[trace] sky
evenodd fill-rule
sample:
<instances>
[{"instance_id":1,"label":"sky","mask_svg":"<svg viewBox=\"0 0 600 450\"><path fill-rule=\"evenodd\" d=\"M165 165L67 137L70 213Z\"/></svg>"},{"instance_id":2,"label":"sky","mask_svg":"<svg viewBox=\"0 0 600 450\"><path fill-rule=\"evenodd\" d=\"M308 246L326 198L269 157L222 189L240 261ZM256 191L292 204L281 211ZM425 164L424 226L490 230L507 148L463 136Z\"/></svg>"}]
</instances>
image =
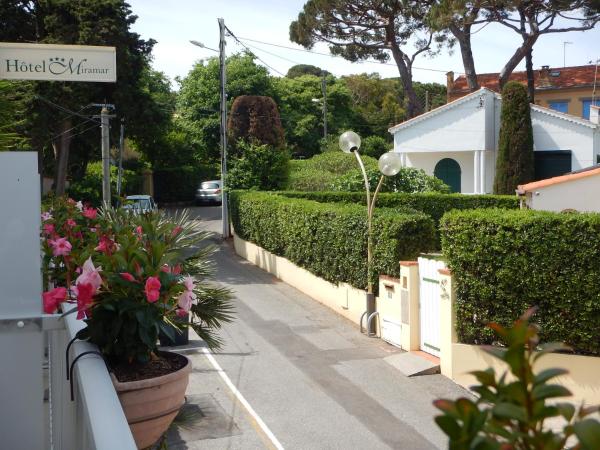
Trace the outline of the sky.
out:
<instances>
[{"instance_id":1,"label":"sky","mask_svg":"<svg viewBox=\"0 0 600 450\"><path fill-rule=\"evenodd\" d=\"M197 61L217 55L213 51L191 45L190 40L202 42L206 46L217 50L219 41L218 17L224 18L226 26L268 66L271 75L280 76L295 64L313 64L338 76L360 73L379 73L382 78L399 76L395 64L384 65L377 63L352 63L341 58L328 56L330 50L323 44L317 44L312 50L328 55L320 55L243 40L244 38L296 49L304 49L289 41L289 26L302 9L305 0L129 0L133 13L139 17L132 29L146 39L152 38L157 41L153 51L153 68L167 74L171 80L185 77ZM600 26L585 32L554 33L540 37L533 51L534 69L548 64L552 67L563 67L563 57L568 65L583 65L600 57ZM498 24L490 24L472 36L472 43L477 73L499 72L519 44L521 38L517 33ZM414 64L413 77L415 81L446 83L446 72L454 71L456 76L464 71L458 45L450 55L446 49L433 58L419 56ZM233 38L227 37L227 55L244 50ZM525 70L523 61L516 70ZM177 84L173 82L173 88L177 89Z\"/></svg>"}]
</instances>

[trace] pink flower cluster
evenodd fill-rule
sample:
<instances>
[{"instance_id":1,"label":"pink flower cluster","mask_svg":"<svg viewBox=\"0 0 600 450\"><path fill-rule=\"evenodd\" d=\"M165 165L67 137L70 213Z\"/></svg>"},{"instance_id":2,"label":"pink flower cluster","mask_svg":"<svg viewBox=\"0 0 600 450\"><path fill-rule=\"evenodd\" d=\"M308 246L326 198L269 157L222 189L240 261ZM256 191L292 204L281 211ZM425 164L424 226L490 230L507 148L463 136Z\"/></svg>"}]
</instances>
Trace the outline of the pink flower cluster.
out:
<instances>
[{"instance_id":1,"label":"pink flower cluster","mask_svg":"<svg viewBox=\"0 0 600 450\"><path fill-rule=\"evenodd\" d=\"M189 276L183 277L183 282L185 289L180 295L178 299L178 303L179 309L177 309L176 314L181 317L186 317L192 306L198 300L196 295L193 291L195 287L193 277Z\"/></svg>"}]
</instances>

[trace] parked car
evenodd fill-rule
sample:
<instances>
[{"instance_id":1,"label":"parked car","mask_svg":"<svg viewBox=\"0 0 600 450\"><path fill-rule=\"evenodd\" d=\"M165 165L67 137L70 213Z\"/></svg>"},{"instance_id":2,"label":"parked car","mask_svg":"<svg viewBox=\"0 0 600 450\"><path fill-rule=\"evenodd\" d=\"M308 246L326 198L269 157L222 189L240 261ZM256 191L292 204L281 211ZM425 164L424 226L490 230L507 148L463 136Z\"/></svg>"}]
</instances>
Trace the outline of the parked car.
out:
<instances>
[{"instance_id":1,"label":"parked car","mask_svg":"<svg viewBox=\"0 0 600 450\"><path fill-rule=\"evenodd\" d=\"M222 199L221 182L220 180L212 180L210 181L203 181L200 185L196 192L195 196L196 204L211 203L221 204Z\"/></svg>"},{"instance_id":2,"label":"parked car","mask_svg":"<svg viewBox=\"0 0 600 450\"><path fill-rule=\"evenodd\" d=\"M150 195L131 195L126 197L126 199L123 205L123 208L134 213L144 213L157 210L158 206Z\"/></svg>"}]
</instances>

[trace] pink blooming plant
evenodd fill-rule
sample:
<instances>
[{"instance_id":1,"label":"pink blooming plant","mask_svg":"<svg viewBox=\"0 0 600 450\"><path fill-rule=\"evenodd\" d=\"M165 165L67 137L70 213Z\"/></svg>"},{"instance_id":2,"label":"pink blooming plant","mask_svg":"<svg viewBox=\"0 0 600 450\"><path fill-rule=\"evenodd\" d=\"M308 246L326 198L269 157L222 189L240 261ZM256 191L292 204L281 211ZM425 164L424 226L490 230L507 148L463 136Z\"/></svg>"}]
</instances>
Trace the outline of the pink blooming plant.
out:
<instances>
[{"instance_id":1,"label":"pink blooming plant","mask_svg":"<svg viewBox=\"0 0 600 450\"><path fill-rule=\"evenodd\" d=\"M53 251L53 256L67 256L71 252L72 246L70 242L65 238L58 238L54 239L50 239L48 242Z\"/></svg>"},{"instance_id":2,"label":"pink blooming plant","mask_svg":"<svg viewBox=\"0 0 600 450\"><path fill-rule=\"evenodd\" d=\"M147 278L145 285L145 289L144 291L148 302L153 303L159 299L160 295L161 281L156 277L152 276Z\"/></svg>"},{"instance_id":3,"label":"pink blooming plant","mask_svg":"<svg viewBox=\"0 0 600 450\"><path fill-rule=\"evenodd\" d=\"M90 208L84 207L82 211L82 215L87 218L93 220L97 218L97 210L94 208Z\"/></svg>"},{"instance_id":4,"label":"pink blooming plant","mask_svg":"<svg viewBox=\"0 0 600 450\"><path fill-rule=\"evenodd\" d=\"M43 300L43 306L44 312L48 314L52 314L56 312L60 303L64 302L67 298L67 289L63 287L58 287L53 289L42 294Z\"/></svg>"}]
</instances>

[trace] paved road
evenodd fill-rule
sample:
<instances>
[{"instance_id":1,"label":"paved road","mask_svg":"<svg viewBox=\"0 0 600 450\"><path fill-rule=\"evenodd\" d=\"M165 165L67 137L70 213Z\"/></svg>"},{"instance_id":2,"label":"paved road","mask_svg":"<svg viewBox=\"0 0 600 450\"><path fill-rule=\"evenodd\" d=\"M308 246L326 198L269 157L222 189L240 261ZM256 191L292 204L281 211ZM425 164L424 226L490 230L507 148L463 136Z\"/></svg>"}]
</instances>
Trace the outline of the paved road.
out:
<instances>
[{"instance_id":1,"label":"paved road","mask_svg":"<svg viewBox=\"0 0 600 450\"><path fill-rule=\"evenodd\" d=\"M355 325L303 294L235 255L229 243L220 244L215 257L218 266L217 281L234 290L237 320L222 329L225 347L213 357L224 373L208 360L198 341L191 341L189 348L181 350L193 359L194 368L188 393L191 403L196 402L203 417L187 429L182 427L170 437L170 448L250 449L263 448L314 449L421 449L446 448L446 440L433 421L436 412L431 403L436 398L466 395L462 389L440 375L407 378L383 359L400 351L378 339L370 339L360 334ZM219 207L192 208L193 213L209 230L220 232ZM247 402L254 415L249 412L226 384L223 375L228 378Z\"/></svg>"}]
</instances>

